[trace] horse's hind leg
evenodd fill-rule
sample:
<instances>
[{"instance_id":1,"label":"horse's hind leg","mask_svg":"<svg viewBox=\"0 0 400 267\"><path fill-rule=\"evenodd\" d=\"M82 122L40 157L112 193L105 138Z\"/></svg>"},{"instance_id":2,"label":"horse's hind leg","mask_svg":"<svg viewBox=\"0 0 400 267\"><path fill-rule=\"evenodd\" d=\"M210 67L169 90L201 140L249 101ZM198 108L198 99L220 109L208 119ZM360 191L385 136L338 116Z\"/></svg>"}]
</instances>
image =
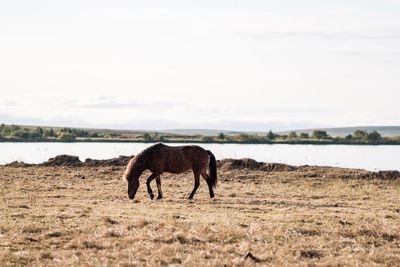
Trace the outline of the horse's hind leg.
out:
<instances>
[{"instance_id":1,"label":"horse's hind leg","mask_svg":"<svg viewBox=\"0 0 400 267\"><path fill-rule=\"evenodd\" d=\"M148 178L146 182L147 190L150 198L153 199L154 199L154 195L150 186L150 182L159 175L155 173L152 173Z\"/></svg>"},{"instance_id":2,"label":"horse's hind leg","mask_svg":"<svg viewBox=\"0 0 400 267\"><path fill-rule=\"evenodd\" d=\"M201 174L201 175L207 183L209 190L210 198L214 198L214 194L211 182L209 179L209 175L208 177L207 173L205 169Z\"/></svg>"},{"instance_id":3,"label":"horse's hind leg","mask_svg":"<svg viewBox=\"0 0 400 267\"><path fill-rule=\"evenodd\" d=\"M157 176L156 179L157 187L158 191L158 195L157 199L162 199L163 196L161 186L161 181L160 176Z\"/></svg>"},{"instance_id":4,"label":"horse's hind leg","mask_svg":"<svg viewBox=\"0 0 400 267\"><path fill-rule=\"evenodd\" d=\"M200 178L199 180L200 176L199 178L200 175L198 173L194 173L194 177L195 179L193 191L191 193L189 197L190 200L194 198L193 197L200 184Z\"/></svg>"}]
</instances>

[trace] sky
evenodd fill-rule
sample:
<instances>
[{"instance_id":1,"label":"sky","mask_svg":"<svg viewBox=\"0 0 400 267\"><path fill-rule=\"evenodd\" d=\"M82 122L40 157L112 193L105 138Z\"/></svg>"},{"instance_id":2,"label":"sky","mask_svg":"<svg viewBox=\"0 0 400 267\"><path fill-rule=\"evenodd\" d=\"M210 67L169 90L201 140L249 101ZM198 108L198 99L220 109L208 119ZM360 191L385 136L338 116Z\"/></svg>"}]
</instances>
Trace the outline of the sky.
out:
<instances>
[{"instance_id":1,"label":"sky","mask_svg":"<svg viewBox=\"0 0 400 267\"><path fill-rule=\"evenodd\" d=\"M78 127L157 130L162 129L193 128L253 131L283 130L325 127L380 125L400 125L400 0L315 0L245 1L223 0L117 1L83 0L57 1L1 0L0 5L0 123Z\"/></svg>"}]
</instances>

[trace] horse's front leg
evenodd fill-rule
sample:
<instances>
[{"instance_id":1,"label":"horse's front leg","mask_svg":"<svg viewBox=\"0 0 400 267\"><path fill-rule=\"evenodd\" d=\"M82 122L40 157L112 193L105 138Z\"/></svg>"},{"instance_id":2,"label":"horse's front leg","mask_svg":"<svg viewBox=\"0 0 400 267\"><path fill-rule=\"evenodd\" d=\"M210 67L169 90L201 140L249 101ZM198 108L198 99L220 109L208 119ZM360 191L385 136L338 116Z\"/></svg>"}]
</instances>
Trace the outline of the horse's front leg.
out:
<instances>
[{"instance_id":1,"label":"horse's front leg","mask_svg":"<svg viewBox=\"0 0 400 267\"><path fill-rule=\"evenodd\" d=\"M151 199L154 199L154 195L152 190L150 186L150 182L155 178L160 175L156 173L152 173L148 178L146 182L147 190L148 194Z\"/></svg>"},{"instance_id":2,"label":"horse's front leg","mask_svg":"<svg viewBox=\"0 0 400 267\"><path fill-rule=\"evenodd\" d=\"M162 199L163 196L161 186L161 180L160 175L156 177L157 188L158 190L158 195L157 199Z\"/></svg>"}]
</instances>

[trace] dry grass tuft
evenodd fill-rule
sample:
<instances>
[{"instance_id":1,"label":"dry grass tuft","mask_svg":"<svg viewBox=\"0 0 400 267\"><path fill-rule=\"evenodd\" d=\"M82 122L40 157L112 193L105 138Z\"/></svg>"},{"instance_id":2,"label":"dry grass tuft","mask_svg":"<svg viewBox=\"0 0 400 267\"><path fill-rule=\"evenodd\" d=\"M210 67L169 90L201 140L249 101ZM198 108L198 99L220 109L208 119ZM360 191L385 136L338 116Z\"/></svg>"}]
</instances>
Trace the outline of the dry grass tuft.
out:
<instances>
[{"instance_id":1,"label":"dry grass tuft","mask_svg":"<svg viewBox=\"0 0 400 267\"><path fill-rule=\"evenodd\" d=\"M118 221L113 219L109 217L105 217L107 218L104 218L105 222L112 225L118 224Z\"/></svg>"},{"instance_id":2,"label":"dry grass tuft","mask_svg":"<svg viewBox=\"0 0 400 267\"><path fill-rule=\"evenodd\" d=\"M111 230L107 231L104 235L104 237L119 238L123 236L124 235L120 232L118 232L114 230Z\"/></svg>"},{"instance_id":3,"label":"dry grass tuft","mask_svg":"<svg viewBox=\"0 0 400 267\"><path fill-rule=\"evenodd\" d=\"M40 233L44 231L44 228L41 226L34 224L30 224L25 226L22 228L22 233L29 233L33 234Z\"/></svg>"},{"instance_id":4,"label":"dry grass tuft","mask_svg":"<svg viewBox=\"0 0 400 267\"><path fill-rule=\"evenodd\" d=\"M300 257L304 258L315 259L319 259L323 257L323 253L321 251L315 250L304 250L300 251Z\"/></svg>"},{"instance_id":5,"label":"dry grass tuft","mask_svg":"<svg viewBox=\"0 0 400 267\"><path fill-rule=\"evenodd\" d=\"M138 229L142 228L153 223L154 222L150 219L144 218L140 218L138 219L134 222L133 226Z\"/></svg>"},{"instance_id":6,"label":"dry grass tuft","mask_svg":"<svg viewBox=\"0 0 400 267\"><path fill-rule=\"evenodd\" d=\"M52 260L54 259L54 256L49 252L43 252L40 257L41 259L45 259Z\"/></svg>"},{"instance_id":7,"label":"dry grass tuft","mask_svg":"<svg viewBox=\"0 0 400 267\"><path fill-rule=\"evenodd\" d=\"M53 238L54 237L59 237L63 236L63 232L59 231L55 231L53 232L49 233L48 232L47 237Z\"/></svg>"},{"instance_id":8,"label":"dry grass tuft","mask_svg":"<svg viewBox=\"0 0 400 267\"><path fill-rule=\"evenodd\" d=\"M104 247L95 241L83 241L82 246L83 244L83 248L88 249L93 249L100 250L104 249Z\"/></svg>"}]
</instances>

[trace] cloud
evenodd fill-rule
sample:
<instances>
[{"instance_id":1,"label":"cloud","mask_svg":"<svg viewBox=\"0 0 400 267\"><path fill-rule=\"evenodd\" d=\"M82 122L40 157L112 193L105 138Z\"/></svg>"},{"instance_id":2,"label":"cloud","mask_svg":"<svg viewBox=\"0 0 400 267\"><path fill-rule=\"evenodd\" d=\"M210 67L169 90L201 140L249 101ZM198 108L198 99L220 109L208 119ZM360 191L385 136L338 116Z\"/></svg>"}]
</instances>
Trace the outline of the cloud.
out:
<instances>
[{"instance_id":1,"label":"cloud","mask_svg":"<svg viewBox=\"0 0 400 267\"><path fill-rule=\"evenodd\" d=\"M120 98L104 96L98 98L90 101L92 103L84 103L75 105L75 107L82 108L106 109L149 109L147 110L162 109L173 108L182 104L177 102L171 101L160 101L154 100L156 101L140 99L124 98Z\"/></svg>"},{"instance_id":2,"label":"cloud","mask_svg":"<svg viewBox=\"0 0 400 267\"><path fill-rule=\"evenodd\" d=\"M325 107L316 105L303 107L300 103L295 106L289 105L269 105L263 106L246 103L240 105L209 103L205 105L191 101L184 102L153 99L126 98L107 96L96 96L98 97L74 98L60 100L44 99L37 101L21 98L17 101L9 100L14 105L8 106L0 106L0 123L15 124L93 128L135 129L159 130L161 129L184 128L221 129L247 131L290 130L300 128L351 126L362 124L367 125L392 125L400 123L400 118L393 108L381 110L362 110L357 113L351 112L353 108L343 109ZM393 114L389 119L388 114Z\"/></svg>"},{"instance_id":3,"label":"cloud","mask_svg":"<svg viewBox=\"0 0 400 267\"><path fill-rule=\"evenodd\" d=\"M400 40L400 33L398 29L389 33L365 32L354 32L336 31L338 32L330 31L332 32L324 31L308 31L300 30L298 31L269 31L257 33L250 34L249 36L254 39L258 40L267 39L306 39L315 38L329 40Z\"/></svg>"},{"instance_id":4,"label":"cloud","mask_svg":"<svg viewBox=\"0 0 400 267\"><path fill-rule=\"evenodd\" d=\"M5 99L0 102L2 106L13 107L11 106L16 106L18 105L17 102L14 101L9 99Z\"/></svg>"},{"instance_id":5,"label":"cloud","mask_svg":"<svg viewBox=\"0 0 400 267\"><path fill-rule=\"evenodd\" d=\"M4 112L0 112L0 123L11 124L24 125L28 125L51 126L60 126L79 125L84 128L85 121L77 118L73 118L73 119L65 117L59 116L54 116L51 118L43 118L37 115L11 114Z\"/></svg>"},{"instance_id":6,"label":"cloud","mask_svg":"<svg viewBox=\"0 0 400 267\"><path fill-rule=\"evenodd\" d=\"M48 98L44 97L35 101L31 96L27 97L19 97L17 101L8 99L0 100L0 102L3 107L28 108L41 108L45 107L51 109L58 109L62 108L75 109L119 109L142 110L159 110L176 108L185 105L184 103L176 101L168 101L145 99L136 98L136 99L127 97L125 98L109 96L87 97L80 97L57 100L53 98Z\"/></svg>"},{"instance_id":7,"label":"cloud","mask_svg":"<svg viewBox=\"0 0 400 267\"><path fill-rule=\"evenodd\" d=\"M353 56L372 56L387 57L400 56L400 51L372 51L352 50L339 50L337 51L331 51L331 53L336 55Z\"/></svg>"},{"instance_id":8,"label":"cloud","mask_svg":"<svg viewBox=\"0 0 400 267\"><path fill-rule=\"evenodd\" d=\"M327 110L323 111L313 110L309 111L295 110L270 110L266 112L255 112L241 107L236 110L222 109L217 112L211 109L207 112L195 106L188 106L162 112L155 110L144 110L123 112L119 109L114 110L109 108L101 109L71 108L73 109L63 108L54 109L50 108L36 109L31 109L28 116L25 108L0 109L0 123L14 124L95 128L106 128L140 130L150 130L190 128L236 130L243 131L265 131L272 130L276 131L320 127L333 127L361 125L399 125L400 117L393 112L388 116L388 112L382 111L359 112Z\"/></svg>"}]
</instances>

